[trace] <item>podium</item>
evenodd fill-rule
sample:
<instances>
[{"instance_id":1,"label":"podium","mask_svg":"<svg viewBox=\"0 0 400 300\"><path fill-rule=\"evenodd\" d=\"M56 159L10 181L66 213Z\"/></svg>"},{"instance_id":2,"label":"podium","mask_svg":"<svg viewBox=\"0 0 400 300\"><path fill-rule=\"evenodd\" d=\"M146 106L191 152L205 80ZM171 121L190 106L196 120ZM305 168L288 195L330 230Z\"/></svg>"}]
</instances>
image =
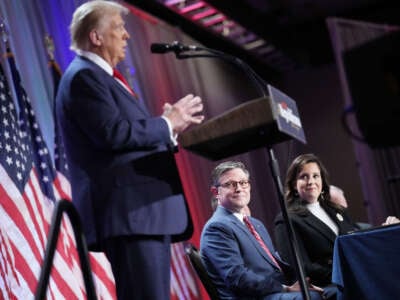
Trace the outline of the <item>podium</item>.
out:
<instances>
[{"instance_id":1,"label":"podium","mask_svg":"<svg viewBox=\"0 0 400 300\"><path fill-rule=\"evenodd\" d=\"M196 127L181 134L178 139L181 146L186 149L211 160L217 160L239 154L264 146L270 146L290 139L295 138L305 143L305 139L298 112L295 102L277 89L269 85L270 96L254 99L241 104L211 119Z\"/></svg>"},{"instance_id":2,"label":"podium","mask_svg":"<svg viewBox=\"0 0 400 300\"><path fill-rule=\"evenodd\" d=\"M277 190L283 217L287 226L288 235L290 239L293 253L296 260L296 270L304 300L310 299L304 272L292 224L289 219L283 195L283 190L279 174L279 167L271 146L278 143L294 138L304 143L306 142L296 103L288 96L272 86L268 85L269 96L248 101L229 110L180 135L178 140L182 147L206 158L213 160L217 160L245 152L264 146L268 149L271 169Z\"/></svg>"}]
</instances>

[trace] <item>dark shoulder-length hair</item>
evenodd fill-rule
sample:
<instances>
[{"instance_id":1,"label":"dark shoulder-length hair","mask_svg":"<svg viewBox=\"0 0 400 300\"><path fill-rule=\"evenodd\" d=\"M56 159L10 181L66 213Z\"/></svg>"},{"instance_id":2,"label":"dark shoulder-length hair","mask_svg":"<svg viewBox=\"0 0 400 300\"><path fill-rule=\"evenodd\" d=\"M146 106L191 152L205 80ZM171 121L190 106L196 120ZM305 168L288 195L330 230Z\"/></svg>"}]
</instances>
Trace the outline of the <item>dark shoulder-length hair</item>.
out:
<instances>
[{"instance_id":1,"label":"dark shoulder-length hair","mask_svg":"<svg viewBox=\"0 0 400 300\"><path fill-rule=\"evenodd\" d=\"M302 213L306 212L306 207L307 201L300 198L298 193L296 189L296 182L299 174L305 165L311 163L316 163L320 169L322 184L322 190L318 200L322 206L329 206L333 207L337 209L342 209L336 203L331 202L329 190L330 185L329 180L329 175L325 167L317 156L311 153L307 154L302 154L295 158L289 167L286 176L284 187L285 194L285 198L288 207L288 211L298 213Z\"/></svg>"}]
</instances>

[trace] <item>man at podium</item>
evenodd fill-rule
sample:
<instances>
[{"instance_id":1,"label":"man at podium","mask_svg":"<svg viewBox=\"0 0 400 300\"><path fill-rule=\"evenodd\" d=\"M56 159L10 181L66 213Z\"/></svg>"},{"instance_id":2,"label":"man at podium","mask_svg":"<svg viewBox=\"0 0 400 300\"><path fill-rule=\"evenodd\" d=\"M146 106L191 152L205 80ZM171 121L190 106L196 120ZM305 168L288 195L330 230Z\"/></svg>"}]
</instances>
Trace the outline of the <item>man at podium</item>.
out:
<instances>
[{"instance_id":1,"label":"man at podium","mask_svg":"<svg viewBox=\"0 0 400 300\"><path fill-rule=\"evenodd\" d=\"M189 239L193 229L191 217L187 206L174 156L177 135L193 124L200 124L204 118L201 113L203 106L201 98L190 94L172 104L164 103L162 116L152 116L143 103L115 68L124 59L128 40L130 36L125 27L124 16L130 12L124 5L114 1L95 0L83 3L74 12L70 26L71 47L77 54L62 76L58 90L56 102L57 116L61 126L70 170L73 202L81 218L83 231L90 250L104 251L111 265L115 281L118 300L129 299L165 300L170 298L170 243Z\"/></svg>"}]
</instances>

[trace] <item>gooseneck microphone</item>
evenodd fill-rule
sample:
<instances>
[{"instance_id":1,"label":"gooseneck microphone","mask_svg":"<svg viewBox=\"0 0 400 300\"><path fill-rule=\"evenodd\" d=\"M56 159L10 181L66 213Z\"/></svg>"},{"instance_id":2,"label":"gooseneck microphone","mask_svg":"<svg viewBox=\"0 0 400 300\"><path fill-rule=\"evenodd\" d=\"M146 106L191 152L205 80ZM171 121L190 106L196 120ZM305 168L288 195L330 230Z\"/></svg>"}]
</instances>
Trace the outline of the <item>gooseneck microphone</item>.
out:
<instances>
[{"instance_id":1,"label":"gooseneck microphone","mask_svg":"<svg viewBox=\"0 0 400 300\"><path fill-rule=\"evenodd\" d=\"M155 43L151 44L151 48L150 48L152 53L163 54L169 52L173 52L178 53L186 51L196 51L201 50L201 48L197 46L191 45L184 45L178 42L179 41L175 41L171 43Z\"/></svg>"},{"instance_id":2,"label":"gooseneck microphone","mask_svg":"<svg viewBox=\"0 0 400 300\"><path fill-rule=\"evenodd\" d=\"M267 86L264 80L257 74L245 63L240 59L236 57L215 49L192 45L184 45L177 41L173 41L172 43L152 43L150 49L152 53L159 54L164 54L170 52L174 52L176 58L181 59L205 57L218 58L226 61L232 63L242 69L259 90L261 95L264 97L268 96Z\"/></svg>"},{"instance_id":3,"label":"gooseneck microphone","mask_svg":"<svg viewBox=\"0 0 400 300\"><path fill-rule=\"evenodd\" d=\"M246 63L237 57L230 55L218 50L204 47L192 46L187 46L175 41L170 44L151 44L151 52L161 54L169 52L174 52L177 59L200 58L218 58L233 64L241 69L248 77L259 91L263 98L269 96L269 85ZM268 147L268 150L271 170L274 178L279 198L282 214L285 221L286 227L294 257L296 262L295 269L301 290L302 295L304 300L310 300L309 292L302 261L300 256L297 242L294 234L294 230L288 215L283 196L283 193L281 189L282 185L280 181L279 168L278 163L274 155L272 148Z\"/></svg>"}]
</instances>

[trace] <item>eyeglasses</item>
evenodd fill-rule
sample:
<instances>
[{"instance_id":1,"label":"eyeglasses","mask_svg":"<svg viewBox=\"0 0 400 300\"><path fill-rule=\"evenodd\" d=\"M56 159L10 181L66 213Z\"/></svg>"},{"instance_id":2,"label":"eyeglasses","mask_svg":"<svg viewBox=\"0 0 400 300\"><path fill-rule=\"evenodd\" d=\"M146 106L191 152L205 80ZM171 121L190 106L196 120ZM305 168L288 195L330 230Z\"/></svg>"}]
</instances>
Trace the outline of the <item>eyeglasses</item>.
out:
<instances>
[{"instance_id":1,"label":"eyeglasses","mask_svg":"<svg viewBox=\"0 0 400 300\"><path fill-rule=\"evenodd\" d=\"M230 189L234 188L235 190L239 184L241 188L248 188L250 184L250 181L246 180L243 180L239 181L228 181L228 182L216 185L218 187L220 186L225 188Z\"/></svg>"}]
</instances>

